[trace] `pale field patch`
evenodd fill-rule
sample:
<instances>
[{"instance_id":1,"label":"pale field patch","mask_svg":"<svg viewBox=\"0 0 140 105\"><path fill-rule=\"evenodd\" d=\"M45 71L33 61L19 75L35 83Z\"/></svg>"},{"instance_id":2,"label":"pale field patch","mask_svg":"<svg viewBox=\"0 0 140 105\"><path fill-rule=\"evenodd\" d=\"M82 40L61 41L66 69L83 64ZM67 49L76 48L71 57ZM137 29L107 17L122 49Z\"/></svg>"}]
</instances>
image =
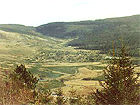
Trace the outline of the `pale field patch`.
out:
<instances>
[{"instance_id":1,"label":"pale field patch","mask_svg":"<svg viewBox=\"0 0 140 105\"><path fill-rule=\"evenodd\" d=\"M68 94L69 92L72 88L73 86L73 89L77 90L78 93L82 95L83 94L87 94L92 91L95 91L96 88L101 89L101 86L100 86L98 81L94 81L93 80L91 81L86 81L81 79L91 77L96 77L100 75L102 75L102 70L90 70L84 67L83 68L79 68L78 70L79 72L75 74L75 75L68 78L68 81L66 81L63 83L67 86L62 87L63 90L65 94Z\"/></svg>"}]
</instances>

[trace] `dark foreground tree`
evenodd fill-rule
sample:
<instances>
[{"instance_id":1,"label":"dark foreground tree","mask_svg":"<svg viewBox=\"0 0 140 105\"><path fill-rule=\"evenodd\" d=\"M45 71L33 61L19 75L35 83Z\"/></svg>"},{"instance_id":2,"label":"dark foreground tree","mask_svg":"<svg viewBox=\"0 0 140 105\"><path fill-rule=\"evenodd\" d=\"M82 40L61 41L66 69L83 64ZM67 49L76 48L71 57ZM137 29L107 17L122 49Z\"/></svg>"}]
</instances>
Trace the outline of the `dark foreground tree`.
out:
<instances>
[{"instance_id":1,"label":"dark foreground tree","mask_svg":"<svg viewBox=\"0 0 140 105\"><path fill-rule=\"evenodd\" d=\"M134 74L134 67L130 58L127 53L126 48L123 44L118 55L113 54L113 56L110 63L106 68L104 71L105 80L103 84L103 82L100 82L100 84L103 88L103 89L99 91L98 88L94 94L95 96L95 101L97 105L136 105L140 104L140 91L138 82L137 80L138 78L139 77Z\"/></svg>"},{"instance_id":2,"label":"dark foreground tree","mask_svg":"<svg viewBox=\"0 0 140 105\"><path fill-rule=\"evenodd\" d=\"M37 82L38 84L38 79L37 78L32 75L34 74L32 74L28 71L26 70L25 66L21 64L20 66L16 66L18 67L14 70L15 71L10 74L10 78L14 80L15 81L19 81L25 86L31 89L35 89Z\"/></svg>"},{"instance_id":3,"label":"dark foreground tree","mask_svg":"<svg viewBox=\"0 0 140 105\"><path fill-rule=\"evenodd\" d=\"M5 77L5 81L4 81L0 79L0 105L24 105L29 104L38 105L50 105L51 102L53 98L51 96L51 91L47 90L43 90L43 88L40 84L40 87L37 88L38 80L35 76L26 69L24 65L19 65L21 66L17 66L15 70L12 72L7 72L3 75L7 77Z\"/></svg>"}]
</instances>

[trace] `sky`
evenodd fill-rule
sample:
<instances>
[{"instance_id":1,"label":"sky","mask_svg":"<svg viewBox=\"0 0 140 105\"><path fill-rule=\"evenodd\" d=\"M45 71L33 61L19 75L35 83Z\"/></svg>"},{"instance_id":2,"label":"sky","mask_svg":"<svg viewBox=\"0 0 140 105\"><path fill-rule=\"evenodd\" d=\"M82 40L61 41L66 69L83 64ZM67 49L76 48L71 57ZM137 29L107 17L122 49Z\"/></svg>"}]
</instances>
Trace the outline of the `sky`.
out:
<instances>
[{"instance_id":1,"label":"sky","mask_svg":"<svg viewBox=\"0 0 140 105\"><path fill-rule=\"evenodd\" d=\"M0 24L21 24L29 26L39 26L39 25L48 23L53 22L69 22L74 21L91 20L108 18L115 17L129 16L132 15L140 14L140 8L139 3L140 5L140 0L0 0Z\"/></svg>"}]
</instances>

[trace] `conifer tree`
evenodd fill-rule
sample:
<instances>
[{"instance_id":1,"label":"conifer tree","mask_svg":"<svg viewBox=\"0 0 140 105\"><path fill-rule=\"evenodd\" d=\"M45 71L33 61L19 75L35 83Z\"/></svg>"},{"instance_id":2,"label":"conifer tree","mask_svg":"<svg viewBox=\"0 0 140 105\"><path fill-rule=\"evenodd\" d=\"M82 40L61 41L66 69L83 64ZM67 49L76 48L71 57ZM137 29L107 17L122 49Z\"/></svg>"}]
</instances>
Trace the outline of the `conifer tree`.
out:
<instances>
[{"instance_id":1,"label":"conifer tree","mask_svg":"<svg viewBox=\"0 0 140 105\"><path fill-rule=\"evenodd\" d=\"M20 66L16 66L18 67L14 70L15 71L10 74L10 78L14 80L15 81L19 81L25 86L31 89L35 89L36 85L38 81L38 79L37 78L32 75L34 74L32 74L28 71L26 70L25 66L21 64Z\"/></svg>"},{"instance_id":2,"label":"conifer tree","mask_svg":"<svg viewBox=\"0 0 140 105\"><path fill-rule=\"evenodd\" d=\"M140 101L140 90L139 85L137 80L138 78L138 76L136 76L134 71L134 67L130 58L127 53L126 48L123 44L122 47L120 49L119 55L118 53L116 56L114 52L111 60L109 65L108 65L104 71L105 80L104 82L100 82L100 84L103 88L103 89L99 91L98 88L94 94L95 102L98 105L136 105L140 104L139 99Z\"/></svg>"}]
</instances>

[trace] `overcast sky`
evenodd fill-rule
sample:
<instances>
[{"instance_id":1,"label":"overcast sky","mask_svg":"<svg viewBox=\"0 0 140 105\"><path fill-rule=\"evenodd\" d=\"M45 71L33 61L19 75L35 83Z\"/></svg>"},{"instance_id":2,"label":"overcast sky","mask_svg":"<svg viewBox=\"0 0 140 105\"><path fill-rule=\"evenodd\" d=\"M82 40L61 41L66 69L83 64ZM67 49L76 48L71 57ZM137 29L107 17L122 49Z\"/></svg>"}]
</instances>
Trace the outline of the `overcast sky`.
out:
<instances>
[{"instance_id":1,"label":"overcast sky","mask_svg":"<svg viewBox=\"0 0 140 105\"><path fill-rule=\"evenodd\" d=\"M20 24L32 26L37 26L43 24L50 23L48 22L67 21L71 21L90 20L101 19L105 18L116 17L127 16L131 15L140 14L140 0L0 0L0 24Z\"/></svg>"}]
</instances>

